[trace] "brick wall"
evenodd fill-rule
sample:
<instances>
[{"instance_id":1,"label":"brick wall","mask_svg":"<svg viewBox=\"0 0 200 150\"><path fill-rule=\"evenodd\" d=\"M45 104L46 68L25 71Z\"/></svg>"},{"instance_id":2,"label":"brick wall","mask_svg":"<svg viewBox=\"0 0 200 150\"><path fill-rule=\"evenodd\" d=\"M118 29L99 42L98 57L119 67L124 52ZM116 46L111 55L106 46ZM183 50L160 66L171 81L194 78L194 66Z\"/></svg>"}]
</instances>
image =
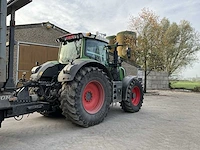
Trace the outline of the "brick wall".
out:
<instances>
[{"instance_id":1,"label":"brick wall","mask_svg":"<svg viewBox=\"0 0 200 150\"><path fill-rule=\"evenodd\" d=\"M151 71L149 75L148 73L147 80L147 90L153 90L164 89L168 89L169 84L169 80L167 72L156 72L152 71L152 73ZM125 62L124 61L122 65L126 70L126 75L129 75L138 76L138 78L142 78L143 84L144 82L144 72L142 70L138 70L138 68Z\"/></svg>"},{"instance_id":2,"label":"brick wall","mask_svg":"<svg viewBox=\"0 0 200 150\"><path fill-rule=\"evenodd\" d=\"M168 89L169 87L169 80L168 73L166 72L159 72L151 71L150 74L147 75L147 90L153 90L164 89ZM144 72L143 71L139 71L140 73L140 77L142 77L144 82Z\"/></svg>"}]
</instances>

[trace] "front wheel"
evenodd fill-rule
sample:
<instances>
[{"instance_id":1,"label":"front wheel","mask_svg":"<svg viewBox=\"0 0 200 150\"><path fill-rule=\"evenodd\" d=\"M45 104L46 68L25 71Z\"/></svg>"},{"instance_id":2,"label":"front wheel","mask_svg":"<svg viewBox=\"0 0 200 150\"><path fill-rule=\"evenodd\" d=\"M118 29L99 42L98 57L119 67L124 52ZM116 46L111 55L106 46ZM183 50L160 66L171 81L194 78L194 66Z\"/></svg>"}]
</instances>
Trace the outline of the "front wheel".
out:
<instances>
[{"instance_id":1,"label":"front wheel","mask_svg":"<svg viewBox=\"0 0 200 150\"><path fill-rule=\"evenodd\" d=\"M121 105L122 109L126 112L138 112L142 106L143 100L143 94L144 96L143 89L141 84L138 79L133 79L129 85L128 84L126 96L124 100L122 100Z\"/></svg>"},{"instance_id":2,"label":"front wheel","mask_svg":"<svg viewBox=\"0 0 200 150\"><path fill-rule=\"evenodd\" d=\"M103 71L95 67L85 67L80 70L77 74L72 82L67 82L63 84L60 100L61 102L61 108L63 112L63 115L67 117L73 122L81 126L86 127L92 126L98 124L103 121L106 116L108 112L111 101L111 84L108 77L107 76Z\"/></svg>"}]
</instances>

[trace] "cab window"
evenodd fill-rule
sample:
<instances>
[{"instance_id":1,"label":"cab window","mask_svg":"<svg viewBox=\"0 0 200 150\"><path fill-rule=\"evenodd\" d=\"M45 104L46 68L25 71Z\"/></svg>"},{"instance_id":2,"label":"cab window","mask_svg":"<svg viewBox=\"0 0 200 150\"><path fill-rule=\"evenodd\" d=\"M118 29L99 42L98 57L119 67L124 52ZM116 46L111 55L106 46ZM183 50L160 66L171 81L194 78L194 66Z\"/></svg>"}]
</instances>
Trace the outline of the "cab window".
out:
<instances>
[{"instance_id":1,"label":"cab window","mask_svg":"<svg viewBox=\"0 0 200 150\"><path fill-rule=\"evenodd\" d=\"M93 39L86 39L86 56L87 56L92 59L94 59L102 63L105 63L106 61L106 51L105 46L107 43Z\"/></svg>"}]
</instances>

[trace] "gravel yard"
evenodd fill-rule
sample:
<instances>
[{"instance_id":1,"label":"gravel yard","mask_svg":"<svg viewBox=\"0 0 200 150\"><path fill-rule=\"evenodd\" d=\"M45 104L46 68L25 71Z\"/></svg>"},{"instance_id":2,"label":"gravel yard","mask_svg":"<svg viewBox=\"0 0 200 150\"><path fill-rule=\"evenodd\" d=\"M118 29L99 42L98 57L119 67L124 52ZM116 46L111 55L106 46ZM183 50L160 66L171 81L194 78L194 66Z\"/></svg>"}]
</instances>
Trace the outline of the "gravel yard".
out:
<instances>
[{"instance_id":1,"label":"gravel yard","mask_svg":"<svg viewBox=\"0 0 200 150\"><path fill-rule=\"evenodd\" d=\"M104 149L111 150L184 150L200 150L200 93L169 91L154 91L149 93L145 94L143 106L141 110L137 113L126 113L122 111L119 105L113 105L110 110L109 114L101 124L88 128L83 128L75 125L64 118L46 118L37 113L32 114L28 117L24 116L23 120L18 122L11 118L4 121L0 130L0 150L80 150L100 150Z\"/></svg>"}]
</instances>

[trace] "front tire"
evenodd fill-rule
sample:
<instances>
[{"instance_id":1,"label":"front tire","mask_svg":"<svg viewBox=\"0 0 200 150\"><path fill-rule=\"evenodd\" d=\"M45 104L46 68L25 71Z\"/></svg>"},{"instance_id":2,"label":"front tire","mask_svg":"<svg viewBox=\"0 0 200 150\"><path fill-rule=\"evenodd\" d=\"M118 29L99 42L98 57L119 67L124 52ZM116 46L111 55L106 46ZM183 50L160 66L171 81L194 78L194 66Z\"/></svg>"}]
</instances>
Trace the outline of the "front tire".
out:
<instances>
[{"instance_id":1,"label":"front tire","mask_svg":"<svg viewBox=\"0 0 200 150\"><path fill-rule=\"evenodd\" d=\"M61 102L61 108L63 112L63 115L67 117L73 122L81 126L86 127L92 126L98 124L103 121L107 114L109 110L109 108L111 101L111 84L108 77L107 77L106 73L96 67L85 67L80 70L75 77L73 81L64 83L62 89L60 100Z\"/></svg>"},{"instance_id":2,"label":"front tire","mask_svg":"<svg viewBox=\"0 0 200 150\"><path fill-rule=\"evenodd\" d=\"M121 105L122 109L126 112L130 112L135 113L133 112L138 112L142 106L143 100L143 94L144 96L143 89L141 84L138 79L133 79L129 85L128 84L127 90L126 97L123 101L122 99Z\"/></svg>"}]
</instances>

